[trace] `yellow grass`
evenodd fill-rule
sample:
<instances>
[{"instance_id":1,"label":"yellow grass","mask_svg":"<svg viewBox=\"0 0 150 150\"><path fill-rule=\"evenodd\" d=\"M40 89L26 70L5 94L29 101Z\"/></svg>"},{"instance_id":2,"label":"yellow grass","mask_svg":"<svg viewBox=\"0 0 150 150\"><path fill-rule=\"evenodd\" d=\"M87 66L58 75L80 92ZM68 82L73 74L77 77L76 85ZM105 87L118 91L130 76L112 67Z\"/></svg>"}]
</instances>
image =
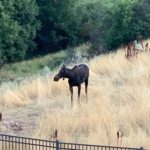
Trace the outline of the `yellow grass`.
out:
<instances>
[{"instance_id":1,"label":"yellow grass","mask_svg":"<svg viewBox=\"0 0 150 150\"><path fill-rule=\"evenodd\" d=\"M58 136L59 140L67 142L72 142L107 145L117 145L117 138L116 133L119 129L123 134L123 138L120 146L138 147L142 146L145 148L150 148L150 53L141 53L137 59L127 60L124 56L124 52L120 48L117 52L96 57L88 63L90 69L90 73L88 94L89 100L87 104L85 101L84 85L82 86L81 101L81 106L78 105L77 98L77 89L74 87L74 107L71 109L70 100L70 95L67 80L61 80L58 82L53 82L53 77L56 72L54 72L50 75L46 77L38 77L30 81L25 81L14 88L9 88L1 89L0 101L1 107L7 106L8 107L25 106L36 102L39 105L43 105L46 109L38 119L36 129L32 136L34 137L49 139L52 133L56 128L58 131Z\"/></svg>"}]
</instances>

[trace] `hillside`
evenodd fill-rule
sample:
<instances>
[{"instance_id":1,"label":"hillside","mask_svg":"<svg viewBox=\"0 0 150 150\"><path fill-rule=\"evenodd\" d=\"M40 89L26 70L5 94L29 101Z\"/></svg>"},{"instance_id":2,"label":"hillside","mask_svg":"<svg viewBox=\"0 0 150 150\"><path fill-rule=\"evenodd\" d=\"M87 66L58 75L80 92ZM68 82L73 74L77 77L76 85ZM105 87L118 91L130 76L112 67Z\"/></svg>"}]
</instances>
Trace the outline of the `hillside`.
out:
<instances>
[{"instance_id":1,"label":"hillside","mask_svg":"<svg viewBox=\"0 0 150 150\"><path fill-rule=\"evenodd\" d=\"M150 105L150 62L150 53L141 53L137 59L127 60L124 56L124 51L120 49L116 52L95 57L88 64L90 69L90 73L88 94L89 100L87 105L85 101L84 85L82 86L81 95L81 106L78 105L77 100L77 88L74 88L74 106L71 110L70 103L70 95L67 80L61 80L58 82L53 82L53 78L58 70L52 72L46 76L38 76L24 81L18 85L13 83L1 85L0 90L0 110L2 110L4 114L4 118L3 122L7 122L10 120L18 120L23 127L23 131L19 132L13 132L13 134L22 134L26 136L28 135L40 138L49 139L52 132L56 129L58 130L58 134L59 140L67 142L72 142L96 144L109 145L117 145L117 137L116 133L119 129L123 134L122 142L121 146L139 147L150 148ZM0 128L1 132L5 132L4 123L2 123Z\"/></svg>"}]
</instances>

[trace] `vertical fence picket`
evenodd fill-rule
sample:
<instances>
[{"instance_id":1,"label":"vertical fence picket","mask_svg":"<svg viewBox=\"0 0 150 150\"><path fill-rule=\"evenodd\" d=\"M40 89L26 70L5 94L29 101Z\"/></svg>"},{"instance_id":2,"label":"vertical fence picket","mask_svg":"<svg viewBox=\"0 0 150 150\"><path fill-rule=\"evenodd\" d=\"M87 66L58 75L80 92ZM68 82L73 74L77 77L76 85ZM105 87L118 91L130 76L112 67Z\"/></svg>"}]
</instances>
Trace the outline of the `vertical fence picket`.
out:
<instances>
[{"instance_id":1,"label":"vertical fence picket","mask_svg":"<svg viewBox=\"0 0 150 150\"><path fill-rule=\"evenodd\" d=\"M56 150L59 150L59 142L60 141L56 140ZM61 146L60 145L60 147L61 147Z\"/></svg>"},{"instance_id":2,"label":"vertical fence picket","mask_svg":"<svg viewBox=\"0 0 150 150\"><path fill-rule=\"evenodd\" d=\"M4 141L5 145L5 150L7 149L7 143L7 139L5 139L6 141ZM5 136L5 138L6 138L6 137Z\"/></svg>"}]
</instances>

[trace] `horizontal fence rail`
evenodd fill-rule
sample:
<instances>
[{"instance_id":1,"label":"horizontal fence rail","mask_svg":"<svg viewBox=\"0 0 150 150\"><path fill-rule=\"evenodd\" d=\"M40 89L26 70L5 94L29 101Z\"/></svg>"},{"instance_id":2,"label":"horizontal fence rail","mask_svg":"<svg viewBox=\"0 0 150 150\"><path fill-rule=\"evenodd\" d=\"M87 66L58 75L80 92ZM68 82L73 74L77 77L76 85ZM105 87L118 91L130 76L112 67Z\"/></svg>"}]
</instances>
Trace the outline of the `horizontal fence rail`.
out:
<instances>
[{"instance_id":1,"label":"horizontal fence rail","mask_svg":"<svg viewBox=\"0 0 150 150\"><path fill-rule=\"evenodd\" d=\"M0 134L0 150L145 150L141 147L142 148L138 148L120 147L107 146L97 145L89 145L83 144L69 143L61 142L57 140L55 141L51 141L38 139L22 137L8 135Z\"/></svg>"}]
</instances>

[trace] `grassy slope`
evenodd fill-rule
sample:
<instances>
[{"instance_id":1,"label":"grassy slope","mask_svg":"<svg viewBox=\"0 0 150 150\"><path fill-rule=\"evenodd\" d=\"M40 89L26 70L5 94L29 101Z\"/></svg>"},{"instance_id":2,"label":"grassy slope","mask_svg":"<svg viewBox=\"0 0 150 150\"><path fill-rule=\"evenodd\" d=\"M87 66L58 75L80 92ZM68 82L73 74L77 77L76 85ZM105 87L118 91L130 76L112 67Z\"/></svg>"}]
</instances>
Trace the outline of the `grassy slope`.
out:
<instances>
[{"instance_id":1,"label":"grassy slope","mask_svg":"<svg viewBox=\"0 0 150 150\"><path fill-rule=\"evenodd\" d=\"M60 140L64 141L95 144L116 145L116 134L117 130L121 130L123 133L123 137L121 146L139 147L144 145L144 148L150 148L150 87L150 60L149 62L150 53L143 53L139 55L138 59L133 59L130 61L125 59L123 50L121 49L114 53L96 57L89 62L90 73L89 90L89 101L87 105L85 102L85 95L83 85L81 96L81 107L78 106L77 99L77 90L75 87L74 98L74 107L70 109L70 94L68 88L67 80L63 81L62 80L57 83L53 82L53 77L56 72L54 72L48 77L38 77L30 81L26 81L14 89L8 88L2 91L1 89L0 102L1 106L13 107L18 106L24 106L34 102L44 106L46 110L42 112L42 117L38 117L37 128L32 136L37 137L49 139L52 132L56 129L58 129L58 135ZM35 111L33 107L32 113Z\"/></svg>"},{"instance_id":2,"label":"grassy slope","mask_svg":"<svg viewBox=\"0 0 150 150\"><path fill-rule=\"evenodd\" d=\"M42 56L37 58L35 58L31 60L18 62L19 63L7 64L2 68L0 70L0 82L2 81L6 81L13 80L20 77L25 77L37 74L39 74L44 67L47 66L48 66L51 71L52 71L58 67L61 64L66 62L72 58L74 53L78 51L82 52L80 53L85 53L86 50L90 48L90 44L88 43L86 43L74 48L69 48L66 50L65 51L63 50L59 52L47 55L43 57Z\"/></svg>"},{"instance_id":3,"label":"grassy slope","mask_svg":"<svg viewBox=\"0 0 150 150\"><path fill-rule=\"evenodd\" d=\"M60 51L60 52L52 54L47 55L43 57L36 58L32 60L24 61L12 64L6 65L0 70L0 78L1 80L14 79L18 77L24 77L32 75L38 73L40 69L42 69L46 66L47 66L52 70L57 66L59 65L66 59L67 55L65 51Z\"/></svg>"}]
</instances>

